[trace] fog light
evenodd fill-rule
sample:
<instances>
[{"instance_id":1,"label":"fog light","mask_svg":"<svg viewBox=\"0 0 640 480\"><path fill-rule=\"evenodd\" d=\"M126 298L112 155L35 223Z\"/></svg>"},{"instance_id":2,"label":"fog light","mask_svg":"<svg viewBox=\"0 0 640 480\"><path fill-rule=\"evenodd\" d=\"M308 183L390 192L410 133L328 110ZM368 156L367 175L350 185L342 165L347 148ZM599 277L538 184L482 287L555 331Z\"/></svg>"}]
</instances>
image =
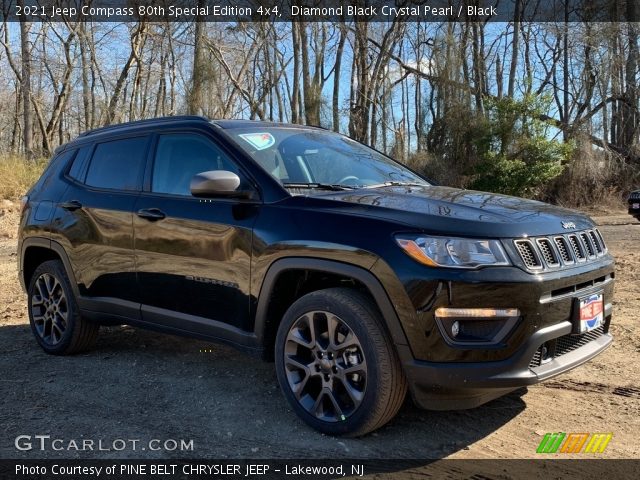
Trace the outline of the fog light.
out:
<instances>
[{"instance_id":1,"label":"fog light","mask_svg":"<svg viewBox=\"0 0 640 480\"><path fill-rule=\"evenodd\" d=\"M460 326L458 321L456 321L452 324L451 329L451 333L453 337L457 337L457 336L459 332L459 328Z\"/></svg>"},{"instance_id":2,"label":"fog light","mask_svg":"<svg viewBox=\"0 0 640 480\"><path fill-rule=\"evenodd\" d=\"M435 320L445 340L450 343L463 345L476 344L499 344L511 332L521 316L519 309L513 308L456 308L440 307L435 310Z\"/></svg>"},{"instance_id":3,"label":"fog light","mask_svg":"<svg viewBox=\"0 0 640 480\"><path fill-rule=\"evenodd\" d=\"M481 308L447 308L441 307L436 310L435 315L442 318L477 318L500 317L516 317L520 316L519 310L511 308L507 309Z\"/></svg>"}]
</instances>

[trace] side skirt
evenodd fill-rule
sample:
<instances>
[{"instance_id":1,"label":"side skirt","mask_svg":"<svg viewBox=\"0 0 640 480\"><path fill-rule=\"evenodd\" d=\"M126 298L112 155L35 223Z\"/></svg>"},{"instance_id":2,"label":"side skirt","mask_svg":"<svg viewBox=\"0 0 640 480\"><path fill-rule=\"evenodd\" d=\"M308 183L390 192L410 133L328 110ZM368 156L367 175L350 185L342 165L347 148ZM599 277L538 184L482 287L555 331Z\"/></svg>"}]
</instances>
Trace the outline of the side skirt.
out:
<instances>
[{"instance_id":1,"label":"side skirt","mask_svg":"<svg viewBox=\"0 0 640 480\"><path fill-rule=\"evenodd\" d=\"M93 298L79 297L79 303L81 314L89 320L106 325L128 325L158 332L219 343L226 344L252 356L262 357L262 349L253 333L246 332L224 323L209 319L166 310L112 298Z\"/></svg>"}]
</instances>

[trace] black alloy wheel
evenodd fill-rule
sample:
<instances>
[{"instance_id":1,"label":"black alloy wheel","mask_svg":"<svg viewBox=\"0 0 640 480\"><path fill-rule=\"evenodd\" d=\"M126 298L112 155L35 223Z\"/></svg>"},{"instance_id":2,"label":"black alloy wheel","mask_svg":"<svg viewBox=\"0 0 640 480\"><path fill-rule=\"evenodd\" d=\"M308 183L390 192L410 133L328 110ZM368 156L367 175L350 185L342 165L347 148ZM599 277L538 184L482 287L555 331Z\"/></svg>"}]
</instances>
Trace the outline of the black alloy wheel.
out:
<instances>
[{"instance_id":1,"label":"black alloy wheel","mask_svg":"<svg viewBox=\"0 0 640 480\"><path fill-rule=\"evenodd\" d=\"M72 287L63 264L60 260L49 260L38 266L30 279L28 289L28 310L31 328L36 340L45 352L58 355L64 355L76 353L92 347L98 335L99 325L82 318Z\"/></svg>"},{"instance_id":2,"label":"black alloy wheel","mask_svg":"<svg viewBox=\"0 0 640 480\"><path fill-rule=\"evenodd\" d=\"M299 317L289 331L286 340L284 360L288 384L296 398L305 410L319 419L328 422L343 421L357 410L362 403L367 385L367 365L359 339L344 321L334 314L326 311L311 311Z\"/></svg>"},{"instance_id":3,"label":"black alloy wheel","mask_svg":"<svg viewBox=\"0 0 640 480\"><path fill-rule=\"evenodd\" d=\"M35 280L35 284L30 298L33 320L36 332L45 344L52 346L57 345L62 339L64 334L67 330L69 310L66 296L61 284L54 276L48 273L43 273Z\"/></svg>"},{"instance_id":4,"label":"black alloy wheel","mask_svg":"<svg viewBox=\"0 0 640 480\"><path fill-rule=\"evenodd\" d=\"M278 328L275 348L276 370L280 386L288 402L301 419L319 431L331 435L360 436L381 427L394 417L404 400L407 390L407 383L394 347L378 308L370 296L357 290L348 288L329 288L308 293L297 300L289 307Z\"/></svg>"}]
</instances>

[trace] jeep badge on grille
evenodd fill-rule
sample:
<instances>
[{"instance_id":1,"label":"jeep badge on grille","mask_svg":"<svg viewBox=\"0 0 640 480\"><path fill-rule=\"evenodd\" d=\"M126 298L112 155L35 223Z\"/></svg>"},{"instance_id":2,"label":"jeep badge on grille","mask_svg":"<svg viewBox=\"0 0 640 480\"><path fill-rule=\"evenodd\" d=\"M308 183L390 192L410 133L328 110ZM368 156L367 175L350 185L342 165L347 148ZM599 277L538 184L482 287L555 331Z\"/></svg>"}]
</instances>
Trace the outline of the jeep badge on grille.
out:
<instances>
[{"instance_id":1,"label":"jeep badge on grille","mask_svg":"<svg viewBox=\"0 0 640 480\"><path fill-rule=\"evenodd\" d=\"M561 222L564 229L575 229L576 227L575 223L571 222Z\"/></svg>"}]
</instances>

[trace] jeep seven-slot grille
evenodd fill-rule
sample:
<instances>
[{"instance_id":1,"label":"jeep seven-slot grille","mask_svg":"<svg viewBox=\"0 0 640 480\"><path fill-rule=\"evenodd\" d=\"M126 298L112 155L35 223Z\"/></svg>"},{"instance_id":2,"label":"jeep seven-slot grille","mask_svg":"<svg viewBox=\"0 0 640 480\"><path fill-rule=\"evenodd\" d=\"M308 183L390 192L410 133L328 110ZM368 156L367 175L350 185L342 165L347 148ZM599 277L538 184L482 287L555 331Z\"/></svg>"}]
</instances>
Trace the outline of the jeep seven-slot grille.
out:
<instances>
[{"instance_id":1,"label":"jeep seven-slot grille","mask_svg":"<svg viewBox=\"0 0 640 480\"><path fill-rule=\"evenodd\" d=\"M595 255L594 247L592 246L590 238L587 233L582 233L581 232L580 237L582 240L583 244L586 248L587 255L592 259Z\"/></svg>"},{"instance_id":2,"label":"jeep seven-slot grille","mask_svg":"<svg viewBox=\"0 0 640 480\"><path fill-rule=\"evenodd\" d=\"M528 239L517 239L513 241L517 251L525 267L530 270L537 270L551 268L558 268L575 264L575 263L593 261L606 254L607 250L601 235L597 228L574 233L549 237L540 237Z\"/></svg>"},{"instance_id":3,"label":"jeep seven-slot grille","mask_svg":"<svg viewBox=\"0 0 640 480\"><path fill-rule=\"evenodd\" d=\"M542 268L539 258L531 242L527 240L517 240L515 244L518 251L527 268L531 269Z\"/></svg>"},{"instance_id":4,"label":"jeep seven-slot grille","mask_svg":"<svg viewBox=\"0 0 640 480\"><path fill-rule=\"evenodd\" d=\"M603 253L603 249L601 244L600 243L597 235L595 231L591 230L590 232L589 230L589 235L593 244L595 247L598 254L599 254Z\"/></svg>"},{"instance_id":5,"label":"jeep seven-slot grille","mask_svg":"<svg viewBox=\"0 0 640 480\"><path fill-rule=\"evenodd\" d=\"M571 246L574 257L577 261L585 260L585 254L581 243L576 235L571 235L568 237Z\"/></svg>"},{"instance_id":6,"label":"jeep seven-slot grille","mask_svg":"<svg viewBox=\"0 0 640 480\"><path fill-rule=\"evenodd\" d=\"M559 265L555 252L553 248L550 240L546 238L538 239L537 243L543 258L547 265L551 266L555 266Z\"/></svg>"},{"instance_id":7,"label":"jeep seven-slot grille","mask_svg":"<svg viewBox=\"0 0 640 480\"><path fill-rule=\"evenodd\" d=\"M580 335L575 335L569 334L547 342L538 348L534 354L528 367L533 368L538 367L546 362L575 350L604 335L604 325L593 330Z\"/></svg>"},{"instance_id":8,"label":"jeep seven-slot grille","mask_svg":"<svg viewBox=\"0 0 640 480\"><path fill-rule=\"evenodd\" d=\"M573 263L573 258L569 252L566 239L563 237L555 237L555 242L561 258L564 264L569 264Z\"/></svg>"}]
</instances>

